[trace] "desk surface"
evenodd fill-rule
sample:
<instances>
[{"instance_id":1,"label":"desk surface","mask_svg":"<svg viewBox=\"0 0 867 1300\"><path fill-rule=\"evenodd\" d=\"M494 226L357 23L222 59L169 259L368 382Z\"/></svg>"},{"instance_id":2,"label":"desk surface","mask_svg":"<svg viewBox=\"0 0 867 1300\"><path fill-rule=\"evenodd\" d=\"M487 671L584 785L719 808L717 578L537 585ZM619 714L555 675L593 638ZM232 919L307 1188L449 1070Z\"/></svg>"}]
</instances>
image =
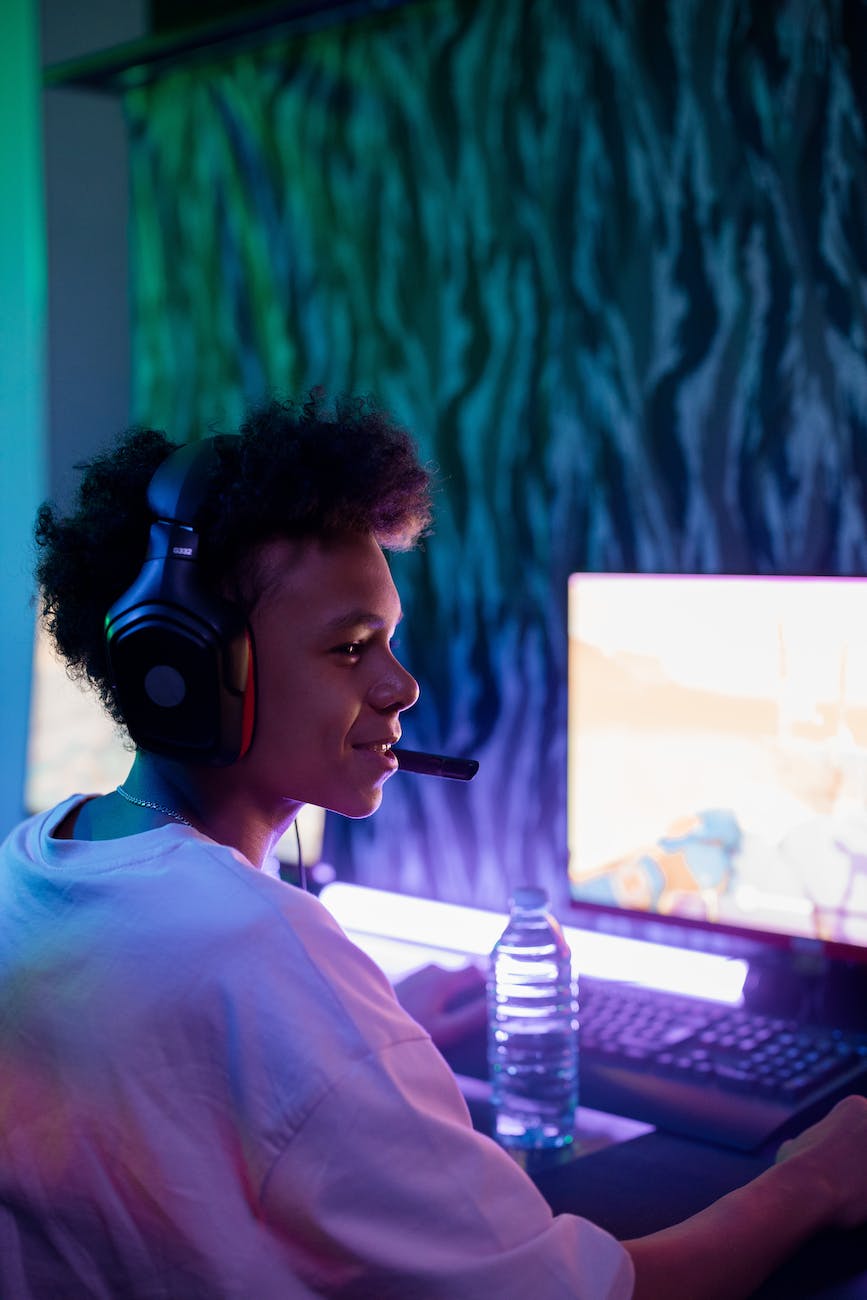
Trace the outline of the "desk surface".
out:
<instances>
[{"instance_id":1,"label":"desk surface","mask_svg":"<svg viewBox=\"0 0 867 1300\"><path fill-rule=\"evenodd\" d=\"M555 1213L568 1212L587 1217L621 1239L644 1235L681 1221L757 1175L772 1162L773 1154L743 1154L655 1131L579 1158L567 1165L534 1175L534 1180ZM867 1297L867 1227L853 1232L827 1232L807 1243L755 1293L762 1300L798 1300L802 1297L821 1297L825 1300L852 1300Z\"/></svg>"},{"instance_id":2,"label":"desk surface","mask_svg":"<svg viewBox=\"0 0 867 1300\"><path fill-rule=\"evenodd\" d=\"M580 1214L623 1240L644 1235L678 1223L758 1175L773 1162L775 1145L754 1154L737 1151L634 1125L632 1137L627 1127L620 1136L627 1136L596 1149L591 1136L589 1152L544 1170L531 1170L531 1176L555 1213ZM754 1300L867 1300L867 1227L850 1232L826 1232L809 1241L756 1291ZM475 1127L491 1134L490 1109L482 1090L467 1098Z\"/></svg>"},{"instance_id":3,"label":"desk surface","mask_svg":"<svg viewBox=\"0 0 867 1300\"><path fill-rule=\"evenodd\" d=\"M678 1136L657 1129L593 1149L558 1167L530 1174L555 1213L568 1212L586 1217L622 1240L640 1236L674 1225L703 1209L722 1196L754 1178L772 1163L777 1143L757 1152L743 1152ZM756 1292L753 1300L867 1300L867 1226L852 1232L826 1232L809 1241ZM443 1053L457 1074L481 1080L487 1075L484 1040L466 1041ZM484 1132L491 1133L489 1107L479 1094L468 1102L475 1126ZM866 968L858 973L857 995L853 1004L859 1026L863 1024ZM392 951L371 953L388 969ZM420 965L416 948L406 969ZM370 937L356 936L366 947Z\"/></svg>"}]
</instances>

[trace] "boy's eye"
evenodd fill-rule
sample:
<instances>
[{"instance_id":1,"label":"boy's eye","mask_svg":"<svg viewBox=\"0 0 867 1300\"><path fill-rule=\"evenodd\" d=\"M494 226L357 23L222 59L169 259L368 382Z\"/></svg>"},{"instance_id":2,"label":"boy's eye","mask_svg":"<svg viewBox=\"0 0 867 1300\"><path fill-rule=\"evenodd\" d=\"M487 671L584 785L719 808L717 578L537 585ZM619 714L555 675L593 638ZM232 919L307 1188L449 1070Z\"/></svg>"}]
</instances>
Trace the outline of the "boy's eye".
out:
<instances>
[{"instance_id":1,"label":"boy's eye","mask_svg":"<svg viewBox=\"0 0 867 1300\"><path fill-rule=\"evenodd\" d=\"M363 647L363 643L359 641L353 641L335 647L335 653L342 656L351 657L356 657L360 654Z\"/></svg>"}]
</instances>

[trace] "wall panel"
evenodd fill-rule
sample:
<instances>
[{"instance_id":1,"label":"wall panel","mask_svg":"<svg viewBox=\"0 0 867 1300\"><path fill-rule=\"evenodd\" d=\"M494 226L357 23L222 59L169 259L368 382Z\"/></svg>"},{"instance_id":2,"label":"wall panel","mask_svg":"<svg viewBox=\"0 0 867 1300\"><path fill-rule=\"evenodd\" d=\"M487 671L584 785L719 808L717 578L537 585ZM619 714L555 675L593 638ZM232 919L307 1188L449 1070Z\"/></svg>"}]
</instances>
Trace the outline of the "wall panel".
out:
<instances>
[{"instance_id":1,"label":"wall panel","mask_svg":"<svg viewBox=\"0 0 867 1300\"><path fill-rule=\"evenodd\" d=\"M573 568L690 571L860 572L867 558L863 493L867 407L865 164L867 29L863 0L668 0L433 0L171 74L127 96L133 155L136 416L184 437L233 425L250 400L308 389L373 391L412 429L440 472L436 534L422 551L394 561L407 612L402 651L423 686L422 702L405 718L408 743L478 756L483 767L469 788L398 775L389 785L382 811L367 823L333 822L329 850L357 880L500 906L511 881L533 877L562 894L565 865L566 576Z\"/></svg>"}]
</instances>

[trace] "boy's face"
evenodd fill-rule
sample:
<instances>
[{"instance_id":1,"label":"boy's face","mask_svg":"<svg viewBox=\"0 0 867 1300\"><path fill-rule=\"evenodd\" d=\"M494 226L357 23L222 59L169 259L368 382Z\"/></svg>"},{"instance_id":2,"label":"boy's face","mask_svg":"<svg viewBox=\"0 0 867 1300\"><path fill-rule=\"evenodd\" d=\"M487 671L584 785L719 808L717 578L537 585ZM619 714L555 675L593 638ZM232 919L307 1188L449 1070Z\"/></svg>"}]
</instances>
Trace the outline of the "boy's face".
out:
<instances>
[{"instance_id":1,"label":"boy's face","mask_svg":"<svg viewBox=\"0 0 867 1300\"><path fill-rule=\"evenodd\" d=\"M417 683L395 658L389 645L400 617L400 601L384 556L374 538L361 535L328 544L275 541L262 546L259 560L272 580L250 619L256 649L257 719L253 745L238 765L267 812L283 804L312 803L354 818L368 816L380 805L384 781L397 769L396 760L386 747L400 738L399 714L419 697Z\"/></svg>"}]
</instances>

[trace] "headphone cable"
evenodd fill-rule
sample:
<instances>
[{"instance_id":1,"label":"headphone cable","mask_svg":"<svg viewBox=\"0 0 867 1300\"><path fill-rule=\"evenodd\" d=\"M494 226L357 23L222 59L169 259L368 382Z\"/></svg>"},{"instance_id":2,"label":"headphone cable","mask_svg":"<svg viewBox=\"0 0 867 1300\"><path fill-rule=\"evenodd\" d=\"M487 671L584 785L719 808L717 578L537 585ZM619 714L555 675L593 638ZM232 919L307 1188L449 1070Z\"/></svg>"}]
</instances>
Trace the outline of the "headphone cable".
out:
<instances>
[{"instance_id":1,"label":"headphone cable","mask_svg":"<svg viewBox=\"0 0 867 1300\"><path fill-rule=\"evenodd\" d=\"M299 883L300 888L306 892L307 890L307 879L306 870L303 858L301 838L297 815L293 824L294 826L297 849L297 860Z\"/></svg>"}]
</instances>

